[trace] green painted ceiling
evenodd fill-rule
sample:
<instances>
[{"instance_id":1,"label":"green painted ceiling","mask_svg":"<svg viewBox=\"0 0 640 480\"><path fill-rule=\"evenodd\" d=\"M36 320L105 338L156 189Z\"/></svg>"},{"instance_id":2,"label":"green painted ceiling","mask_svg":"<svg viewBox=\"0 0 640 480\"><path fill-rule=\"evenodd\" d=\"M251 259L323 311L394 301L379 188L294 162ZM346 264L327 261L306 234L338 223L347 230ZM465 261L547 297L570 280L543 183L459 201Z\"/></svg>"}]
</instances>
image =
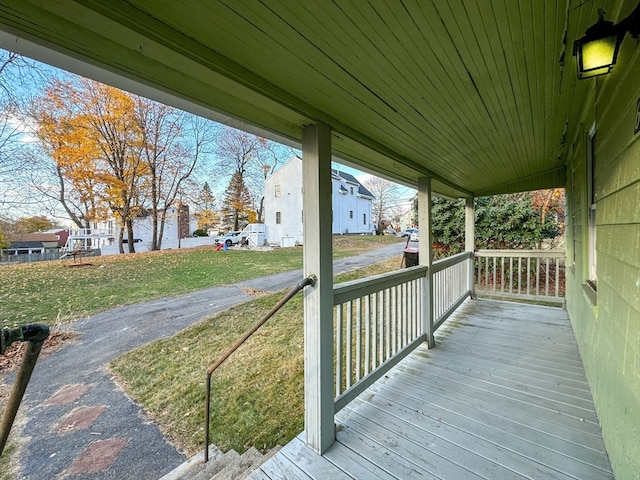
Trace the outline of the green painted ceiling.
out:
<instances>
[{"instance_id":1,"label":"green painted ceiling","mask_svg":"<svg viewBox=\"0 0 640 480\"><path fill-rule=\"evenodd\" d=\"M195 112L237 125L249 125L275 138L300 142L302 126L319 120L332 126L334 156L353 165L416 187L418 177L428 174L434 177L433 190L449 196L493 194L563 185L567 134L576 128L591 81L577 82L571 45L597 18L597 8L604 8L614 21L633 6L624 1L542 0L158 0L0 0L0 46L179 106L190 105Z\"/></svg>"}]
</instances>

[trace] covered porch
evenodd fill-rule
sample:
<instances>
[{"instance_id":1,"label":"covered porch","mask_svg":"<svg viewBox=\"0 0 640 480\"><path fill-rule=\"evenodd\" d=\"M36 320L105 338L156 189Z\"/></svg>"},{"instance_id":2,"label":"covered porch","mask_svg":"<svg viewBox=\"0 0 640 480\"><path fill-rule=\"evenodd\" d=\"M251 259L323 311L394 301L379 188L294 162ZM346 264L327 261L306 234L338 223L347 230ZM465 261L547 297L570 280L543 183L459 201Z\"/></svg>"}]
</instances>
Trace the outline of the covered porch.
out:
<instances>
[{"instance_id":1,"label":"covered porch","mask_svg":"<svg viewBox=\"0 0 640 480\"><path fill-rule=\"evenodd\" d=\"M576 341L565 309L482 299L467 299L435 334L436 349L428 349L422 344L336 415L336 441L321 457L307 448L303 432L250 477L254 479L339 479L364 478L514 479L527 478L599 480L613 477Z\"/></svg>"},{"instance_id":2,"label":"covered porch","mask_svg":"<svg viewBox=\"0 0 640 480\"><path fill-rule=\"evenodd\" d=\"M577 383L548 382L544 372L520 376L520 368L547 368L549 362L568 375L581 371L575 343L569 347L573 361L560 357L560 339L573 338L566 316L560 322L536 313L553 311L525 306L514 320L499 320L497 306L475 320L449 320L473 324L436 331L441 322L473 289L474 197L564 186L567 190L566 306L596 405L613 469L619 479L640 477L640 348L640 254L640 168L640 50L637 42L640 4L627 0L490 2L480 1L273 1L72 0L57 2L2 0L0 4L0 43L2 47L301 149L303 158L305 277L312 275L318 280L305 294L305 440L320 466L330 461L365 467L340 453L375 450L359 439L369 436L394 447L392 452L376 445L374 459L401 479L438 467L421 450L441 441L424 433L421 445L407 440L410 430L403 422L403 439L391 439L386 432L360 433L382 417L379 399L402 400L404 407L390 405L384 412L404 410L427 423L435 402L426 388L445 384L457 394L451 406L482 386L491 399L474 402L497 409L483 412L483 421L513 409L517 422L499 421L523 432L504 431L504 443L482 436L499 431L495 424L467 434L470 445L449 438L446 448L456 462L472 458L529 478L549 478L563 468L575 478L590 478L572 468L557 429L581 430L559 423L561 418L598 431L593 414L581 413L590 391L583 378ZM419 190L420 266L379 282L392 285L389 293L372 300L369 286L334 287L331 266L331 164L334 160ZM451 198L467 199L466 268L431 264L431 192ZM578 81L573 46L599 19L601 8L617 26L618 63L609 75ZM271 465L288 455L297 465L279 476L290 478L312 464L290 445ZM578 467L593 466L595 479L611 476L605 463L579 458ZM460 431L447 423L443 412L430 418L436 433ZM518 362L503 377L490 370L468 374L485 364L509 367L509 357ZM519 470L499 454L533 462ZM492 445L488 451L470 454L471 445ZM472 357L470 352L497 356L497 361ZM401 371L408 376L420 371L424 378L397 378ZM528 287L527 294L543 290L542 283ZM437 348L426 353L423 343L432 346L436 332ZM385 314L358 316L381 307ZM587 450L606 459L602 447ZM381 329L391 336L376 344ZM360 469L353 476L375 477ZM484 478L500 478L484 468ZM438 290L439 276L449 287ZM345 438L353 439L353 447L345 448ZM587 445L572 439L571 448ZM466 301L478 308L489 303ZM465 420L465 429L479 423ZM390 323L371 321L382 316ZM368 376L375 369L382 377Z\"/></svg>"}]
</instances>

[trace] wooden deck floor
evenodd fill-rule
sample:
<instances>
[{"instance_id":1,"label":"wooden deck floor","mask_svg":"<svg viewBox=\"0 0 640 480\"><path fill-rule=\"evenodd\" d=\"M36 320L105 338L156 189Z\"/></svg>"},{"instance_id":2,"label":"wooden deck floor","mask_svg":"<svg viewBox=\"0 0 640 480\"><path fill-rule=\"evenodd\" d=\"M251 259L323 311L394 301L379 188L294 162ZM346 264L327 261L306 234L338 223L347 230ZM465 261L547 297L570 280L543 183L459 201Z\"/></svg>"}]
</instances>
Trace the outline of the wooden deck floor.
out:
<instances>
[{"instance_id":1,"label":"wooden deck floor","mask_svg":"<svg viewBox=\"0 0 640 480\"><path fill-rule=\"evenodd\" d=\"M251 479L451 479L557 479L600 480L613 478L573 333L564 310L488 300L466 301L439 331L436 349L419 348L336 416L337 441L322 457L313 453L304 446L304 432L252 475Z\"/></svg>"}]
</instances>

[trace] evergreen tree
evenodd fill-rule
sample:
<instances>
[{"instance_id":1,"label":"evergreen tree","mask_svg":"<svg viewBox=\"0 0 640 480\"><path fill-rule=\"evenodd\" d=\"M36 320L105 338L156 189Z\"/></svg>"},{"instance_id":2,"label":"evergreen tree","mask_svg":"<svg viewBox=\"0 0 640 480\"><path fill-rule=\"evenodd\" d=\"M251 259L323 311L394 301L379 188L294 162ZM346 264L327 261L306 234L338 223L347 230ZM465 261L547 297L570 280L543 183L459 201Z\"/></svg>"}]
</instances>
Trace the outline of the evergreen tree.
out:
<instances>
[{"instance_id":1,"label":"evergreen tree","mask_svg":"<svg viewBox=\"0 0 640 480\"><path fill-rule=\"evenodd\" d=\"M215 210L215 199L212 191L208 183L209 182L205 182L198 198L198 203L199 211L210 210Z\"/></svg>"},{"instance_id":2,"label":"evergreen tree","mask_svg":"<svg viewBox=\"0 0 640 480\"><path fill-rule=\"evenodd\" d=\"M255 213L251 208L252 199L240 173L237 172L233 174L224 196L224 204L222 210L222 214L226 225L231 225L233 230L239 230L255 219Z\"/></svg>"},{"instance_id":3,"label":"evergreen tree","mask_svg":"<svg viewBox=\"0 0 640 480\"><path fill-rule=\"evenodd\" d=\"M215 198L209 185L206 181L197 199L197 205L198 209L195 214L198 221L198 229L205 233L210 229L215 227L220 217L216 211L216 206Z\"/></svg>"}]
</instances>

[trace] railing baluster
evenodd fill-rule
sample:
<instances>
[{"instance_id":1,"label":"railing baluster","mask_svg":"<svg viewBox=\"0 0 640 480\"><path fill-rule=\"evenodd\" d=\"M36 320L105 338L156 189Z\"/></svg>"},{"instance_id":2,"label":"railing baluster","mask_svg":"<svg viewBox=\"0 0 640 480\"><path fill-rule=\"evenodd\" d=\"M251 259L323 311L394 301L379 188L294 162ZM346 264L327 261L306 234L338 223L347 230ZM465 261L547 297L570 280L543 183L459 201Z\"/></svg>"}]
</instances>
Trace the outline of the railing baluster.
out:
<instances>
[{"instance_id":1,"label":"railing baluster","mask_svg":"<svg viewBox=\"0 0 640 480\"><path fill-rule=\"evenodd\" d=\"M545 296L548 296L549 294L549 258L547 258L546 261L545 283Z\"/></svg>"},{"instance_id":2,"label":"railing baluster","mask_svg":"<svg viewBox=\"0 0 640 480\"><path fill-rule=\"evenodd\" d=\"M518 257L518 275L517 279L518 293L519 295L521 292L521 277L522 269L521 271L522 262L522 258L520 257Z\"/></svg>"},{"instance_id":3,"label":"railing baluster","mask_svg":"<svg viewBox=\"0 0 640 480\"><path fill-rule=\"evenodd\" d=\"M410 342L413 337L413 329L414 301L415 299L413 295L413 280L407 284L407 296L409 300L409 308L407 314L407 341Z\"/></svg>"},{"instance_id":4,"label":"railing baluster","mask_svg":"<svg viewBox=\"0 0 640 480\"><path fill-rule=\"evenodd\" d=\"M413 319L413 333L412 340L418 337L419 327L419 318L420 314L419 305L419 291L420 293L419 285L419 281L417 278L413 283L413 306L414 310Z\"/></svg>"},{"instance_id":5,"label":"railing baluster","mask_svg":"<svg viewBox=\"0 0 640 480\"><path fill-rule=\"evenodd\" d=\"M514 274L513 269L513 257L510 257L509 260L509 268L510 276L509 274L510 280L509 293L512 293L513 291L513 278Z\"/></svg>"},{"instance_id":6,"label":"railing baluster","mask_svg":"<svg viewBox=\"0 0 640 480\"><path fill-rule=\"evenodd\" d=\"M361 306L362 299L358 298L356 301L356 378L356 382L359 381L362 375L362 364L361 360L362 354L362 304Z\"/></svg>"},{"instance_id":7,"label":"railing baluster","mask_svg":"<svg viewBox=\"0 0 640 480\"><path fill-rule=\"evenodd\" d=\"M397 351L396 347L397 343L397 327L396 323L397 313L397 286L393 286L393 287L389 289L389 295L390 299L389 305L390 315L389 319L390 329L390 355L393 356Z\"/></svg>"},{"instance_id":8,"label":"railing baluster","mask_svg":"<svg viewBox=\"0 0 640 480\"><path fill-rule=\"evenodd\" d=\"M386 348L386 355L385 360L391 356L391 346L393 341L391 331L391 293L390 289L385 289L384 296L385 294L385 314L386 340L385 344Z\"/></svg>"},{"instance_id":9,"label":"railing baluster","mask_svg":"<svg viewBox=\"0 0 640 480\"><path fill-rule=\"evenodd\" d=\"M496 282L497 278L496 271L496 259L497 258L493 257L493 269L492 273L493 285L493 289L495 292L496 288Z\"/></svg>"},{"instance_id":10,"label":"railing baluster","mask_svg":"<svg viewBox=\"0 0 640 480\"><path fill-rule=\"evenodd\" d=\"M539 289L540 271L540 257L536 258L536 296L540 295L539 294Z\"/></svg>"},{"instance_id":11,"label":"railing baluster","mask_svg":"<svg viewBox=\"0 0 640 480\"><path fill-rule=\"evenodd\" d=\"M335 361L336 377L335 386L336 396L340 394L342 390L342 368L343 346L342 342L343 320L343 304L336 306L336 348Z\"/></svg>"},{"instance_id":12,"label":"railing baluster","mask_svg":"<svg viewBox=\"0 0 640 480\"><path fill-rule=\"evenodd\" d=\"M352 357L353 345L352 335L353 325L353 306L352 301L347 301L347 319L346 342L346 389L350 388L352 384L352 375L354 368Z\"/></svg>"},{"instance_id":13,"label":"railing baluster","mask_svg":"<svg viewBox=\"0 0 640 480\"><path fill-rule=\"evenodd\" d=\"M402 334L402 341L401 346L405 345L407 341L407 325L408 309L408 305L407 284L402 284L402 299L401 303L402 313L402 328L401 326Z\"/></svg>"},{"instance_id":14,"label":"railing baluster","mask_svg":"<svg viewBox=\"0 0 640 480\"><path fill-rule=\"evenodd\" d=\"M372 331L371 340L371 359L372 369L377 366L377 353L378 341L377 337L378 333L377 310L377 296L375 293L369 297L371 297L371 315L372 319L371 324Z\"/></svg>"},{"instance_id":15,"label":"railing baluster","mask_svg":"<svg viewBox=\"0 0 640 480\"><path fill-rule=\"evenodd\" d=\"M385 343L385 339L389 337L386 335L385 326L385 297L386 289L378 293L379 297L379 329L380 334L379 337L379 364L383 363L385 359L384 351Z\"/></svg>"},{"instance_id":16,"label":"railing baluster","mask_svg":"<svg viewBox=\"0 0 640 480\"><path fill-rule=\"evenodd\" d=\"M365 377L369 372L370 366L371 330L370 302L370 295L367 295L364 299L364 314L365 328L364 333L365 337L364 354L364 373Z\"/></svg>"},{"instance_id":17,"label":"railing baluster","mask_svg":"<svg viewBox=\"0 0 640 480\"><path fill-rule=\"evenodd\" d=\"M557 258L555 264L555 296L559 298L559 276L560 264L559 266L560 259Z\"/></svg>"},{"instance_id":18,"label":"railing baluster","mask_svg":"<svg viewBox=\"0 0 640 480\"><path fill-rule=\"evenodd\" d=\"M485 260L485 288L488 288L488 284L489 266L489 259L488 256Z\"/></svg>"}]
</instances>

